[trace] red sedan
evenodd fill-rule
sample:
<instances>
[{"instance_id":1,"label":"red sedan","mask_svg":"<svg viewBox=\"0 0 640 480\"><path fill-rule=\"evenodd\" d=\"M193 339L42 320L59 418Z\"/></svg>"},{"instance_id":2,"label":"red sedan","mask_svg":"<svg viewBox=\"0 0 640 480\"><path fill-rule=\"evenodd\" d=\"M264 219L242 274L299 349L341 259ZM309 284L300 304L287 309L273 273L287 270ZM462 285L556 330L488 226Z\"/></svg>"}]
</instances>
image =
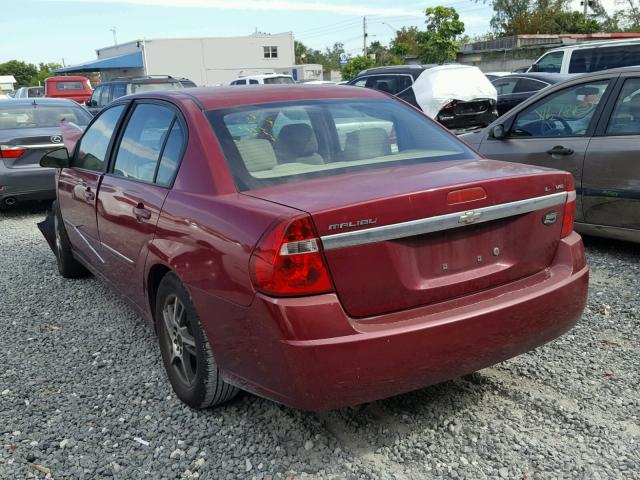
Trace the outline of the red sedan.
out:
<instances>
[{"instance_id":1,"label":"red sedan","mask_svg":"<svg viewBox=\"0 0 640 480\"><path fill-rule=\"evenodd\" d=\"M155 327L168 376L177 395L192 408L208 407L231 399L240 388L301 409L324 410L380 399L467 374L535 348L568 331L580 317L586 302L588 274L581 238L572 230L576 196L571 175L566 172L484 159L422 113L379 92L360 88L286 85L238 89L232 87L142 94L117 100L97 116L69 155L64 148L48 154L41 165L58 167L54 247L61 275L72 278L91 272L109 284Z\"/></svg>"}]
</instances>

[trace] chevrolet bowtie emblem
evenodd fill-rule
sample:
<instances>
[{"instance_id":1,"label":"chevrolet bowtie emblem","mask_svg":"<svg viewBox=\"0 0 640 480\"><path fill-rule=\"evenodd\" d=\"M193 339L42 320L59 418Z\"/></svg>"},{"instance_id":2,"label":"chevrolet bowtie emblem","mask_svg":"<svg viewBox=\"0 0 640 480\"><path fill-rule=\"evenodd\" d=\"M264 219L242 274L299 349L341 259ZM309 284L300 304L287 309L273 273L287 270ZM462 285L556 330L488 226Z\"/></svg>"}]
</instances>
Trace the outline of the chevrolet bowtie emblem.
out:
<instances>
[{"instance_id":1,"label":"chevrolet bowtie emblem","mask_svg":"<svg viewBox=\"0 0 640 480\"><path fill-rule=\"evenodd\" d=\"M470 211L466 212L460 216L458 221L459 223L470 224L474 222L479 219L482 215L482 213L480 212L473 211Z\"/></svg>"}]
</instances>

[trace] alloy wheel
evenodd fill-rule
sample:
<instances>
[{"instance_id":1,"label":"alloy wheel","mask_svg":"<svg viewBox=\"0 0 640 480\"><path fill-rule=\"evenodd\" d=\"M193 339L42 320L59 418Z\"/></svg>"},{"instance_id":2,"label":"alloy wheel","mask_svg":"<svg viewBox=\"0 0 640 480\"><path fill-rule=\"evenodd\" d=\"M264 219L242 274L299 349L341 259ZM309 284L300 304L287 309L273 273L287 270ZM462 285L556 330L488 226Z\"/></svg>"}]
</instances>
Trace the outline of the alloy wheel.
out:
<instances>
[{"instance_id":1,"label":"alloy wheel","mask_svg":"<svg viewBox=\"0 0 640 480\"><path fill-rule=\"evenodd\" d=\"M166 335L166 340L170 354L170 367L174 370L178 377L185 386L190 386L193 382L197 373L197 360L196 345L187 316L187 312L182 302L177 296L172 294L167 297L162 313Z\"/></svg>"}]
</instances>

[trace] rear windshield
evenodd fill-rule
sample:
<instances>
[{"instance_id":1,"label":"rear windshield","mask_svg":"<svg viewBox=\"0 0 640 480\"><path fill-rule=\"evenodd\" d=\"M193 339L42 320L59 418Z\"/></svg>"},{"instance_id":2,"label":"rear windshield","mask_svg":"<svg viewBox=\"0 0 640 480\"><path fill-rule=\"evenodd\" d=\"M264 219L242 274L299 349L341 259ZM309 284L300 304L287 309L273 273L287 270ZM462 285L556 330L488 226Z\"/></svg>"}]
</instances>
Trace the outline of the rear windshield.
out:
<instances>
[{"instance_id":1,"label":"rear windshield","mask_svg":"<svg viewBox=\"0 0 640 480\"><path fill-rule=\"evenodd\" d=\"M156 91L176 89L180 88L184 88L180 82L176 81L177 82L154 82L132 83L131 87L132 93Z\"/></svg>"},{"instance_id":2,"label":"rear windshield","mask_svg":"<svg viewBox=\"0 0 640 480\"><path fill-rule=\"evenodd\" d=\"M281 77L274 77L264 78L263 80L265 85L266 84L293 84L294 82L292 78L290 77L283 76Z\"/></svg>"},{"instance_id":3,"label":"rear windshield","mask_svg":"<svg viewBox=\"0 0 640 480\"><path fill-rule=\"evenodd\" d=\"M84 110L80 107L68 106L34 105L8 105L4 103L0 111L0 130L5 129L34 128L59 127L61 120L65 119L78 125L83 126L87 125L91 120L91 116Z\"/></svg>"},{"instance_id":4,"label":"rear windshield","mask_svg":"<svg viewBox=\"0 0 640 480\"><path fill-rule=\"evenodd\" d=\"M239 108L207 111L206 115L222 145L228 166L240 191L315 178L332 176L350 172L429 162L478 158L464 144L419 113L395 100L326 100L254 105Z\"/></svg>"},{"instance_id":5,"label":"rear windshield","mask_svg":"<svg viewBox=\"0 0 640 480\"><path fill-rule=\"evenodd\" d=\"M77 81L60 81L56 82L56 88L59 90L84 90L84 87L83 82Z\"/></svg>"}]
</instances>

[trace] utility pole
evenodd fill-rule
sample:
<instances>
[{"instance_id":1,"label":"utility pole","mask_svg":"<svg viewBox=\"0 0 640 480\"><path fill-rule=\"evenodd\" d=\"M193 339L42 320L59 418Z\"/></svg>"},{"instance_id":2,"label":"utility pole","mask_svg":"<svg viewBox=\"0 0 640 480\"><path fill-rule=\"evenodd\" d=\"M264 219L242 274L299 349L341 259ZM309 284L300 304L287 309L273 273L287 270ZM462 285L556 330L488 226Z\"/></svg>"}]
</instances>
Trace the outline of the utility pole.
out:
<instances>
[{"instance_id":1,"label":"utility pole","mask_svg":"<svg viewBox=\"0 0 640 480\"><path fill-rule=\"evenodd\" d=\"M368 36L366 28L367 28L366 23L366 16L363 16L363 54L366 58L367 54L367 36Z\"/></svg>"},{"instance_id":2,"label":"utility pole","mask_svg":"<svg viewBox=\"0 0 640 480\"><path fill-rule=\"evenodd\" d=\"M113 35L114 45L116 46L118 45L116 33L116 28L114 25L113 27L108 30L111 31Z\"/></svg>"}]
</instances>

